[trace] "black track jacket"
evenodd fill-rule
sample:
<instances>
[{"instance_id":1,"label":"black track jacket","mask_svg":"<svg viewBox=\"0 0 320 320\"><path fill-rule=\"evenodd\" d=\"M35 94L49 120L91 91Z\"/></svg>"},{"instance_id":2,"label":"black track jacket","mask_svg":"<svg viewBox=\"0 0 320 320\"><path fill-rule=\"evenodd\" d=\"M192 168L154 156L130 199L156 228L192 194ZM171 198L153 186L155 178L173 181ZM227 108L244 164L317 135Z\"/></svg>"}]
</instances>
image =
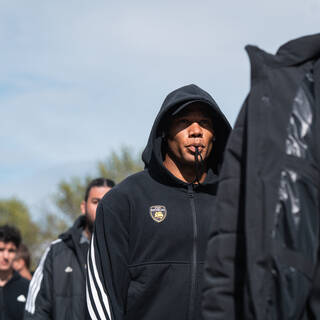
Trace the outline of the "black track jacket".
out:
<instances>
[{"instance_id":1,"label":"black track jacket","mask_svg":"<svg viewBox=\"0 0 320 320\"><path fill-rule=\"evenodd\" d=\"M202 282L202 272L208 233L208 225L213 213L212 208L217 187L217 172L222 159L222 155L230 129L228 122L210 95L193 84L176 90L167 96L155 121L146 147L143 153L143 160L145 164L145 170L129 177L119 184L106 194L98 206L94 232L88 257L87 298L88 308L92 319L125 320L190 320L201 319L200 303ZM183 104L190 101L203 101L212 108L214 129L216 134L213 150L211 165L206 181L200 186L185 183L175 178L164 166L161 150L163 146L163 127L166 121L166 117Z\"/></svg>"},{"instance_id":2,"label":"black track jacket","mask_svg":"<svg viewBox=\"0 0 320 320\"><path fill-rule=\"evenodd\" d=\"M80 244L81 236L85 226L85 216L80 216L72 227L66 232L59 236L59 239L55 240L45 252L34 274L30 284L26 306L25 315L25 320L44 320L48 319L65 320L75 320L88 319L85 300L85 273L86 255L89 245L85 243Z\"/></svg>"},{"instance_id":3,"label":"black track jacket","mask_svg":"<svg viewBox=\"0 0 320 320\"><path fill-rule=\"evenodd\" d=\"M24 308L27 294L30 281L20 276L19 272L14 272L12 278L2 287L0 287L0 320L23 320Z\"/></svg>"},{"instance_id":4,"label":"black track jacket","mask_svg":"<svg viewBox=\"0 0 320 320\"><path fill-rule=\"evenodd\" d=\"M320 33L288 42L279 49L276 55L272 55L252 46L247 47L252 67L251 90L243 106L229 140L221 173L221 180L215 209L220 214L213 217L205 270L204 311L204 320L313 320L320 319L320 271L319 267L320 231L320 183L319 179L320 163Z\"/></svg>"}]
</instances>

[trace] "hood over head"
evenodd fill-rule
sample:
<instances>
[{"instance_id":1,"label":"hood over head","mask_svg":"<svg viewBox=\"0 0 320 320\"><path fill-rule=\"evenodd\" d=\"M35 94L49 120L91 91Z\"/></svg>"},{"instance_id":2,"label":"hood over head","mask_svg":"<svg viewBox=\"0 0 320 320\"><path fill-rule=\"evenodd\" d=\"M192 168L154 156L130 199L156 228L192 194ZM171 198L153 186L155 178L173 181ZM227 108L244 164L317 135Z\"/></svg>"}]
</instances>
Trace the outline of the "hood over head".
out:
<instances>
[{"instance_id":1,"label":"hood over head","mask_svg":"<svg viewBox=\"0 0 320 320\"><path fill-rule=\"evenodd\" d=\"M164 153L164 148L165 144L164 139L165 128L167 127L169 120L183 109L189 105L196 102L206 105L211 111L213 123L213 127L215 134L215 140L213 144L213 149L208 160L208 167L212 169L215 174L218 173L222 163L223 154L231 128L230 124L212 97L205 91L193 84L177 89L169 94L164 101L151 129L147 145L143 151L142 158L146 168L149 168L154 166L163 167Z\"/></svg>"}]
</instances>

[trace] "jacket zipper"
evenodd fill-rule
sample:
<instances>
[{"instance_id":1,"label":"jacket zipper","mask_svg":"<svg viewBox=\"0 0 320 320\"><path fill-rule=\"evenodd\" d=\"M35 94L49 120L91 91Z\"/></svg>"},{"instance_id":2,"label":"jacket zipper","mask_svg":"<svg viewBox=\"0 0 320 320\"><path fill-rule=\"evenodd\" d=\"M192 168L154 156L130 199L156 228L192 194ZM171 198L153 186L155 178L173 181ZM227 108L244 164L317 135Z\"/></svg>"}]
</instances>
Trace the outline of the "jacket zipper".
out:
<instances>
[{"instance_id":1,"label":"jacket zipper","mask_svg":"<svg viewBox=\"0 0 320 320\"><path fill-rule=\"evenodd\" d=\"M191 285L190 294L189 313L189 320L193 320L194 309L195 299L196 276L197 266L196 260L197 258L197 221L195 205L193 185L189 183L188 188L188 194L190 201L192 211L193 229L193 246L192 255L191 276Z\"/></svg>"}]
</instances>

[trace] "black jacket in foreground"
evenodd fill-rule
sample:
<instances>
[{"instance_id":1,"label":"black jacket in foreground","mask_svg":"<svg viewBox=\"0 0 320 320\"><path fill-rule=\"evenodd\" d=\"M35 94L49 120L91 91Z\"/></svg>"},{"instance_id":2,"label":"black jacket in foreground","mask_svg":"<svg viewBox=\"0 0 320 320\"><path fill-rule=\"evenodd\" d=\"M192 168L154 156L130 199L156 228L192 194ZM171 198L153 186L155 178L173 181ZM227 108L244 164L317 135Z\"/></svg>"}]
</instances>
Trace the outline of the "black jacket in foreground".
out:
<instances>
[{"instance_id":1,"label":"black jacket in foreground","mask_svg":"<svg viewBox=\"0 0 320 320\"><path fill-rule=\"evenodd\" d=\"M22 277L16 272L14 272L12 278L7 282L5 286L0 287L0 320L23 320L24 308L25 304L29 285L29 280Z\"/></svg>"},{"instance_id":2,"label":"black jacket in foreground","mask_svg":"<svg viewBox=\"0 0 320 320\"><path fill-rule=\"evenodd\" d=\"M30 284L26 306L25 315L25 320L38 319L75 320L88 319L85 300L85 281L86 253L89 247L88 243L79 244L85 224L85 216L80 216L72 227L65 233L64 233L47 248L34 274Z\"/></svg>"},{"instance_id":3,"label":"black jacket in foreground","mask_svg":"<svg viewBox=\"0 0 320 320\"><path fill-rule=\"evenodd\" d=\"M320 319L320 271L319 267L320 215L319 201L320 195L319 171L320 167L320 33L289 42L280 48L276 55L270 55L255 47L247 47L251 63L252 73L251 90L243 106L227 145L215 210L220 214L214 216L208 247L205 271L204 300L204 320L311 320Z\"/></svg>"},{"instance_id":4,"label":"black jacket in foreground","mask_svg":"<svg viewBox=\"0 0 320 320\"><path fill-rule=\"evenodd\" d=\"M87 299L88 307L92 319L133 320L192 320L201 319L200 301L202 286L202 273L206 247L209 221L214 213L212 209L217 187L217 175L223 152L230 129L228 122L210 96L195 85L189 85L173 92L166 99L154 123L147 146L143 154L146 170L129 177L119 184L106 194L98 206L94 232L88 257ZM207 178L201 186L185 183L175 178L163 165L163 130L168 115L187 101L202 101L211 107L214 127L217 139L214 144L211 165Z\"/></svg>"}]
</instances>

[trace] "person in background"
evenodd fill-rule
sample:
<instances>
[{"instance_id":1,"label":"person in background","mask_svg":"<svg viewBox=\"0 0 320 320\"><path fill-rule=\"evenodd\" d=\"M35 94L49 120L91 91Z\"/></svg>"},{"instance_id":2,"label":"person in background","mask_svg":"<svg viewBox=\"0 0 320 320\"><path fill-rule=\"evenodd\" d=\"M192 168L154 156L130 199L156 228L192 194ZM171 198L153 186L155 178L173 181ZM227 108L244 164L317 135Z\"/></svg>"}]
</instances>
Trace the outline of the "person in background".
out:
<instances>
[{"instance_id":1,"label":"person in background","mask_svg":"<svg viewBox=\"0 0 320 320\"><path fill-rule=\"evenodd\" d=\"M87 299L88 309L92 319L133 320L201 320L200 298L202 286L201 282L203 265L208 234L208 226L213 214L212 209L218 184L218 176L224 148L230 131L230 125L211 96L196 85L188 85L174 91L167 96L154 123L148 142L142 157L145 164L145 170L128 177L107 194L100 203L97 212L97 218L88 256Z\"/></svg>"},{"instance_id":2,"label":"person in background","mask_svg":"<svg viewBox=\"0 0 320 320\"><path fill-rule=\"evenodd\" d=\"M21 243L17 251L16 256L13 262L13 267L15 271L19 272L20 275L28 280L32 280L32 275L30 271L31 258L30 253L28 248L25 244Z\"/></svg>"},{"instance_id":3,"label":"person in background","mask_svg":"<svg viewBox=\"0 0 320 320\"><path fill-rule=\"evenodd\" d=\"M91 181L87 187L81 206L82 215L77 219L72 227L64 233L48 247L41 259L40 263L33 276L30 286L25 311L25 320L32 319L53 319L60 320L69 319L80 320L88 318L85 300L85 280L86 258L96 214L96 209L99 202L106 193L110 191L115 184L112 180L104 178L98 178Z\"/></svg>"},{"instance_id":4,"label":"person in background","mask_svg":"<svg viewBox=\"0 0 320 320\"><path fill-rule=\"evenodd\" d=\"M17 250L21 242L21 238L20 231L13 226L7 225L2 225L0 228L0 320L22 320L23 318L24 308L29 285L29 281L19 275L19 273L14 270L13 265Z\"/></svg>"}]
</instances>

